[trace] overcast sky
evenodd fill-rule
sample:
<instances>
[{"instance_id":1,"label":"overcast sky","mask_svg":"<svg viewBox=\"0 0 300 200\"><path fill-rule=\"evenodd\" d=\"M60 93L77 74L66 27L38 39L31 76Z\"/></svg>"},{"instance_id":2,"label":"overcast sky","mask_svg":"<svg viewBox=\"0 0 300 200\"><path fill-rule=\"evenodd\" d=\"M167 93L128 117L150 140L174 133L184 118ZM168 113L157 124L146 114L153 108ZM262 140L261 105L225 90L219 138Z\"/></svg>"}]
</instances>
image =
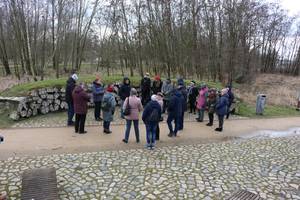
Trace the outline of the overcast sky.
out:
<instances>
[{"instance_id":1,"label":"overcast sky","mask_svg":"<svg viewBox=\"0 0 300 200\"><path fill-rule=\"evenodd\" d=\"M270 0L276 2L281 2L282 6L289 11L290 15L300 14L300 0Z\"/></svg>"}]
</instances>

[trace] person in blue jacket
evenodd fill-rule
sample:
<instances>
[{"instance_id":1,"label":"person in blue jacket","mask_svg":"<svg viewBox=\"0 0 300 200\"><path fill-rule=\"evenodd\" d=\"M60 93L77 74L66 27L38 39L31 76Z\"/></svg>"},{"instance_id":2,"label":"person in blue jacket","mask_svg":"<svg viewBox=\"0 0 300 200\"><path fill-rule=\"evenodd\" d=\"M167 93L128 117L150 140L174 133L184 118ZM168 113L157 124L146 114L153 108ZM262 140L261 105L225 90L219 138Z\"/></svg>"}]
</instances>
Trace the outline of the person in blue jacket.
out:
<instances>
[{"instance_id":1,"label":"person in blue jacket","mask_svg":"<svg viewBox=\"0 0 300 200\"><path fill-rule=\"evenodd\" d=\"M182 97L181 93L177 90L173 90L171 94L171 97L169 101L168 112L168 117L167 122L169 130L170 131L168 135L170 137L176 137L179 129L179 122L182 111L181 99ZM173 120L175 125L174 130L172 124Z\"/></svg>"},{"instance_id":2,"label":"person in blue jacket","mask_svg":"<svg viewBox=\"0 0 300 200\"><path fill-rule=\"evenodd\" d=\"M224 89L222 89L220 98L218 100L216 106L216 112L218 116L219 123L219 127L215 129L215 131L222 132L223 130L224 118L226 114L227 116L229 102L228 97L229 99L228 92L228 88Z\"/></svg>"},{"instance_id":3,"label":"person in blue jacket","mask_svg":"<svg viewBox=\"0 0 300 200\"><path fill-rule=\"evenodd\" d=\"M155 94L151 96L151 101L149 102L148 103L144 109L143 116L142 114L142 119L145 124L146 128L146 137L147 143L146 147L149 149L153 149L155 147L156 131L158 124L161 118L162 110L160 104L157 102Z\"/></svg>"},{"instance_id":4,"label":"person in blue jacket","mask_svg":"<svg viewBox=\"0 0 300 200\"><path fill-rule=\"evenodd\" d=\"M101 107L102 101L105 91L102 83L99 77L98 76L94 82L93 81L92 89L94 106L94 116L96 121L100 121L102 120L101 115Z\"/></svg>"}]
</instances>

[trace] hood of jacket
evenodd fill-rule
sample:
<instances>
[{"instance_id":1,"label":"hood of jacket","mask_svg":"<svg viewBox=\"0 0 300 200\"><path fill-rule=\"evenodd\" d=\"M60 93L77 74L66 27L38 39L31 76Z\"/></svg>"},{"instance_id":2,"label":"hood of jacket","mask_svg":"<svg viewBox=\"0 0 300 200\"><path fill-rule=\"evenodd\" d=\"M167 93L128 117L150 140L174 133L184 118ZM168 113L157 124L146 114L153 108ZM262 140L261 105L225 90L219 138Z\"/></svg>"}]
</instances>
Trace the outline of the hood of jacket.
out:
<instances>
[{"instance_id":1,"label":"hood of jacket","mask_svg":"<svg viewBox=\"0 0 300 200\"><path fill-rule=\"evenodd\" d=\"M74 90L74 93L79 93L83 91L83 88L80 86L76 86Z\"/></svg>"},{"instance_id":2,"label":"hood of jacket","mask_svg":"<svg viewBox=\"0 0 300 200\"><path fill-rule=\"evenodd\" d=\"M130 84L130 79L128 77L124 77L123 82L124 85L131 85ZM128 84L126 82L126 80L128 80Z\"/></svg>"}]
</instances>

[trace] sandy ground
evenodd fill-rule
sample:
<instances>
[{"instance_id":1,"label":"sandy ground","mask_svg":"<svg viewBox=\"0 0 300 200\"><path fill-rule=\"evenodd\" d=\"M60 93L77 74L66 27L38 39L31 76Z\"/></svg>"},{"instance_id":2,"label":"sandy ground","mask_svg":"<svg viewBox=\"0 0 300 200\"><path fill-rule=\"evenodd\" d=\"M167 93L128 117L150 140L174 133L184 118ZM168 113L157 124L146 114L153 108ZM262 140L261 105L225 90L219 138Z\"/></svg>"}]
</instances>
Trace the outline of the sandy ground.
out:
<instances>
[{"instance_id":1,"label":"sandy ground","mask_svg":"<svg viewBox=\"0 0 300 200\"><path fill-rule=\"evenodd\" d=\"M96 126L90 126L85 129L89 132L83 135L75 134L72 127L52 128L36 128L8 129L2 130L0 133L5 139L4 143L0 143L0 159L6 159L13 156L23 157L24 156L31 156L46 155L66 153L74 153L105 150L117 150L137 148L143 148L145 143L145 129L144 125L140 125L141 143L137 144L135 142L135 135L132 127L129 144L124 144L122 141L124 134L125 126L112 126L113 133L109 135L102 134L102 127ZM162 122L160 126L161 132L160 136L161 140L157 143L157 147L169 145L190 144L224 141L244 136L260 130L285 130L289 128L300 126L300 117L295 117L293 118L256 119L238 120L229 120L225 121L225 129L223 133L217 134L213 128L205 126L205 123L190 122L186 122L184 130L180 132L178 138L171 138L167 137L168 131L167 124Z\"/></svg>"}]
</instances>

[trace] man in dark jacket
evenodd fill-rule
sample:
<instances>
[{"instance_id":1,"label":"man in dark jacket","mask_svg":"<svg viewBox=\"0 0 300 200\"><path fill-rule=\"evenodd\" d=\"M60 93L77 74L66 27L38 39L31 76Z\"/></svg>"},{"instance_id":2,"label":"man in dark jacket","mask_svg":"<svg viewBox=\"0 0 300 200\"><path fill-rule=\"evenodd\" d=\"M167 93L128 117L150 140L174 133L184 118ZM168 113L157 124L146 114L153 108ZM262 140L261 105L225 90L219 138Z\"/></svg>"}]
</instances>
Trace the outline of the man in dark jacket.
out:
<instances>
[{"instance_id":1,"label":"man in dark jacket","mask_svg":"<svg viewBox=\"0 0 300 200\"><path fill-rule=\"evenodd\" d=\"M213 126L214 116L215 111L216 107L217 99L217 93L216 89L210 89L208 92L207 108L208 110L209 123L205 124L208 126Z\"/></svg>"},{"instance_id":2,"label":"man in dark jacket","mask_svg":"<svg viewBox=\"0 0 300 200\"><path fill-rule=\"evenodd\" d=\"M167 135L170 137L176 137L179 128L179 124L180 116L182 112L182 108L181 101L182 96L180 92L176 90L174 90L171 95L171 96L168 107L168 117L167 122L170 133ZM173 120L175 125L174 130L172 124Z\"/></svg>"},{"instance_id":3,"label":"man in dark jacket","mask_svg":"<svg viewBox=\"0 0 300 200\"><path fill-rule=\"evenodd\" d=\"M157 101L155 96L154 94L151 98L151 100L146 106L143 113L142 118L143 122L145 123L146 129L147 148L152 149L155 147L156 131L158 124L161 118L162 111L161 107Z\"/></svg>"},{"instance_id":4,"label":"man in dark jacket","mask_svg":"<svg viewBox=\"0 0 300 200\"><path fill-rule=\"evenodd\" d=\"M88 106L87 104L90 99L90 96L85 92L83 88L85 86L81 85L80 86L76 86L72 94L74 103L75 119L75 132L81 134L82 134L86 133L85 129L84 131L86 117Z\"/></svg>"},{"instance_id":5,"label":"man in dark jacket","mask_svg":"<svg viewBox=\"0 0 300 200\"><path fill-rule=\"evenodd\" d=\"M214 130L222 133L223 129L224 118L227 113L229 101L228 99L229 97L227 93L228 93L228 89L226 88L221 91L221 96L217 102L216 107L216 112L218 116L219 123L219 127Z\"/></svg>"},{"instance_id":6,"label":"man in dark jacket","mask_svg":"<svg viewBox=\"0 0 300 200\"><path fill-rule=\"evenodd\" d=\"M146 74L142 80L141 81L141 97L142 105L145 106L151 99L151 81L149 73L146 73Z\"/></svg>"},{"instance_id":7,"label":"man in dark jacket","mask_svg":"<svg viewBox=\"0 0 300 200\"><path fill-rule=\"evenodd\" d=\"M180 116L179 117L179 128L178 128L179 130L183 130L184 126L184 114L187 110L187 92L186 88L184 84L184 80L182 79L178 79L178 87L177 89L181 94L182 95L181 98L182 111Z\"/></svg>"},{"instance_id":8,"label":"man in dark jacket","mask_svg":"<svg viewBox=\"0 0 300 200\"><path fill-rule=\"evenodd\" d=\"M123 105L126 98L130 96L131 87L130 83L130 79L128 77L124 77L123 82L123 83L120 87L119 91L119 95L121 100L121 109L120 107L121 114L121 118L125 119L123 112Z\"/></svg>"},{"instance_id":9,"label":"man in dark jacket","mask_svg":"<svg viewBox=\"0 0 300 200\"><path fill-rule=\"evenodd\" d=\"M190 108L190 113L192 113L196 114L196 100L199 93L197 87L195 85L195 81L191 81L190 88L189 86L188 93L188 100Z\"/></svg>"},{"instance_id":10,"label":"man in dark jacket","mask_svg":"<svg viewBox=\"0 0 300 200\"><path fill-rule=\"evenodd\" d=\"M68 108L67 112L68 114L68 118L67 125L70 126L74 125L73 116L74 118L74 109L72 93L76 85L76 81L78 80L78 76L74 73L67 81L66 86L66 96L65 96L67 104L68 104Z\"/></svg>"},{"instance_id":11,"label":"man in dark jacket","mask_svg":"<svg viewBox=\"0 0 300 200\"><path fill-rule=\"evenodd\" d=\"M102 120L101 115L101 105L103 97L103 96L105 92L104 88L99 77L98 76L94 82L93 81L92 89L94 106L94 116L96 121L98 121Z\"/></svg>"},{"instance_id":12,"label":"man in dark jacket","mask_svg":"<svg viewBox=\"0 0 300 200\"><path fill-rule=\"evenodd\" d=\"M234 97L235 99L234 94L232 91L232 86L230 84L227 86L228 90L228 104L229 102L228 107L226 118L227 119L228 119L231 111L230 109L233 102L234 102Z\"/></svg>"}]
</instances>

